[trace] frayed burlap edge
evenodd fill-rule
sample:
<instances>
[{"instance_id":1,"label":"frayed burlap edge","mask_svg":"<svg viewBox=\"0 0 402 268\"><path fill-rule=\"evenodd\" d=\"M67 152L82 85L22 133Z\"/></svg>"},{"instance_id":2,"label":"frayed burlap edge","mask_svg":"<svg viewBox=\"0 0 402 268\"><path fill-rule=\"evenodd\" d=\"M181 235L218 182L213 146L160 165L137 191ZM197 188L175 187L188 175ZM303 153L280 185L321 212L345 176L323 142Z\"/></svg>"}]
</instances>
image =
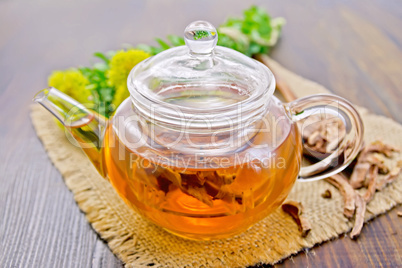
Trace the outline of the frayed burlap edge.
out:
<instances>
[{"instance_id":1,"label":"frayed burlap edge","mask_svg":"<svg viewBox=\"0 0 402 268\"><path fill-rule=\"evenodd\" d=\"M304 214L311 220L312 230L306 238L301 238L295 222L279 209L241 235L225 240L206 242L190 241L171 235L143 219L129 209L117 195L109 183L98 175L81 150L69 143L61 129L57 127L50 115L37 105L32 107L31 118L37 133L55 166L59 169L80 208L84 213L96 232L105 240L112 251L129 267L144 267L152 264L156 267L240 267L264 263L275 263L289 256L350 231L353 224L342 215L343 200L341 195L330 185L324 181L301 183L297 182L289 197L302 202L306 208ZM365 137L366 143L379 139L402 149L402 126L388 118L371 114L364 109L358 108L362 115L366 130ZM382 191L376 193L374 198L367 207L366 221L402 203L402 175L397 180ZM269 63L274 72L281 76L290 86L298 97L312 94L328 92L325 88L292 73L273 61ZM334 196L330 199L324 199L319 195L329 188ZM393 160L387 160L388 166L393 167L401 156L396 154Z\"/></svg>"}]
</instances>

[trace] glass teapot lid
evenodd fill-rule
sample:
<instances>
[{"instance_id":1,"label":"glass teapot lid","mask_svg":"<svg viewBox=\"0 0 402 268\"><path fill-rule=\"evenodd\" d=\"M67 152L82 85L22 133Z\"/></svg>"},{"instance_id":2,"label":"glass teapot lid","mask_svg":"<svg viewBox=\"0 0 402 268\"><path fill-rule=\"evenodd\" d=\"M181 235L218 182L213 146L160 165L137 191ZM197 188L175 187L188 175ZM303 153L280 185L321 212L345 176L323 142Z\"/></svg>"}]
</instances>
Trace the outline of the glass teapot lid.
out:
<instances>
[{"instance_id":1,"label":"glass teapot lid","mask_svg":"<svg viewBox=\"0 0 402 268\"><path fill-rule=\"evenodd\" d=\"M256 61L236 51L216 45L218 40L218 35L214 26L204 21L197 21L188 25L185 30L184 35L186 46L175 47L162 52L142 62L133 68L128 78L128 87L131 95L137 104L151 103L156 104L162 104L166 107L179 107L185 114L186 110L196 111L203 114L210 113L220 113L221 109L226 109L235 105L248 106L252 103L255 109L260 104L267 103L267 99L273 93L275 86L274 77L267 67Z\"/></svg>"}]
</instances>

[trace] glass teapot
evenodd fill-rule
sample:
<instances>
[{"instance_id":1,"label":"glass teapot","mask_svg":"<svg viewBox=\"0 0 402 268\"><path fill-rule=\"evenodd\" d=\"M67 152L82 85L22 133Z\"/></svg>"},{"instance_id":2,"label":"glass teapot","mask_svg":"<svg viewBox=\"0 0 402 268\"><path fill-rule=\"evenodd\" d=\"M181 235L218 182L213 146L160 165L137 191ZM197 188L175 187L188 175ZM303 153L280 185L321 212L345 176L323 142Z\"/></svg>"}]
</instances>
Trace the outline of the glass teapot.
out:
<instances>
[{"instance_id":1,"label":"glass teapot","mask_svg":"<svg viewBox=\"0 0 402 268\"><path fill-rule=\"evenodd\" d=\"M115 114L109 121L52 87L41 91L33 99L52 113L61 122L82 148L102 176L108 179L121 198L133 209L152 222L170 232L189 239L206 240L225 238L242 232L280 206L289 193L297 178L308 181L324 178L341 171L354 159L362 145L363 127L359 114L348 101L333 95L315 95L299 99L290 103L283 103L274 96L275 78L269 69L259 62L233 50L216 45L218 36L214 27L207 22L197 21L187 27L184 34L186 46L171 48L136 65L132 70L127 80L130 96L118 108ZM329 114L342 120L346 129L346 134L335 149L315 164L301 167L303 143L297 122L316 114Z\"/></svg>"}]
</instances>

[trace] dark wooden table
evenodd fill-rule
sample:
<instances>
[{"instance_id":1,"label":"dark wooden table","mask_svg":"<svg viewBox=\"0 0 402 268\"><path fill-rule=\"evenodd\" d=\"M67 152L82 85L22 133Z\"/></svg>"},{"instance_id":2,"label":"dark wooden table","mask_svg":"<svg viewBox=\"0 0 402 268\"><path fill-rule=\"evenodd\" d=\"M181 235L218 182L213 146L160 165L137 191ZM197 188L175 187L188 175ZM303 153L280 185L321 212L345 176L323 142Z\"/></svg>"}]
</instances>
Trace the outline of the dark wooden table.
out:
<instances>
[{"instance_id":1,"label":"dark wooden table","mask_svg":"<svg viewBox=\"0 0 402 268\"><path fill-rule=\"evenodd\" d=\"M229 15L240 15L242 10L250 5L252 1L130 1L126 0L108 1L19 1L1 0L0 8L0 267L118 267L123 265L110 251L91 228L80 211L57 170L53 167L35 134L29 119L29 108L33 94L47 85L47 77L52 70L87 64L94 60L91 53L119 48L124 44L152 43L154 37L162 37L169 33L180 34L188 23L194 20L203 19L218 25ZM287 20L281 41L272 53L272 57L294 72L320 83L343 97L376 113L388 116L402 123L402 5L400 0L336 1L287 1L259 1L255 3L265 7L274 16L284 16ZM325 243L285 261L277 266L319 267L401 267L402 219L397 217L399 207L367 224L357 242L344 237Z\"/></svg>"}]
</instances>

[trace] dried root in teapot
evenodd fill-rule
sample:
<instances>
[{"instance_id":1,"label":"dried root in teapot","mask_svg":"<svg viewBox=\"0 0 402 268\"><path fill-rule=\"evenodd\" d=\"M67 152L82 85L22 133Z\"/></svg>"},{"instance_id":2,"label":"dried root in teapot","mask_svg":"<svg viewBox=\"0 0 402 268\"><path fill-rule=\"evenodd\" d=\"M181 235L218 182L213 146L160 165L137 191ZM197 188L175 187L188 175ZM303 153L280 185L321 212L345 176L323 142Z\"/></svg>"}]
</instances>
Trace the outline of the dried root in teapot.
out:
<instances>
[{"instance_id":1,"label":"dried root in teapot","mask_svg":"<svg viewBox=\"0 0 402 268\"><path fill-rule=\"evenodd\" d=\"M240 204L242 203L242 196L237 196L229 191L225 191L225 186L232 184L237 177L234 175L226 174L216 171L198 171L187 173L182 173L166 168L159 168L159 171L155 172L157 182L160 189L167 193L171 184L178 187L185 193L197 199L212 208L214 199L233 199Z\"/></svg>"}]
</instances>

